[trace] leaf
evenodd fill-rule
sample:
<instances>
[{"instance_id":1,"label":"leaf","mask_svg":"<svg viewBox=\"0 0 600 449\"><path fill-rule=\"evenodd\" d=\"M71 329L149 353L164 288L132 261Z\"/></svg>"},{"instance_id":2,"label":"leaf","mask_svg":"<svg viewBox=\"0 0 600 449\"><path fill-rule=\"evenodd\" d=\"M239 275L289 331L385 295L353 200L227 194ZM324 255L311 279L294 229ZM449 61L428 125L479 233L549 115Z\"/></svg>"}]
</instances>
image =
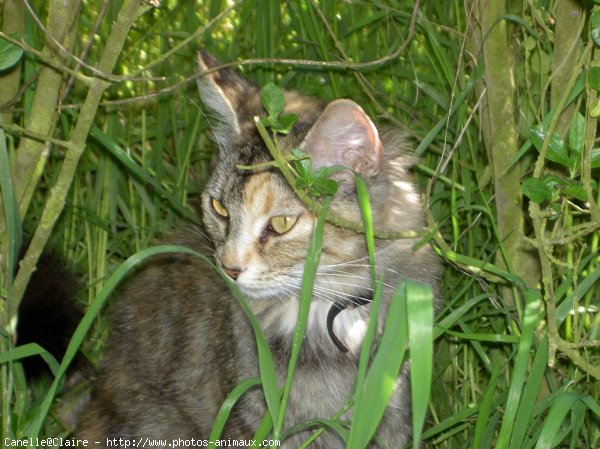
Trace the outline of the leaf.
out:
<instances>
[{"instance_id":1,"label":"leaf","mask_svg":"<svg viewBox=\"0 0 600 449\"><path fill-rule=\"evenodd\" d=\"M313 181L313 186L319 194L318 197L322 194L327 195L333 195L337 192L338 188L338 184L335 180L324 178L315 178Z\"/></svg>"},{"instance_id":2,"label":"leaf","mask_svg":"<svg viewBox=\"0 0 600 449\"><path fill-rule=\"evenodd\" d=\"M351 170L349 168L341 165L334 165L332 166L324 166L317 169L315 173L315 176L328 178L329 177L335 173L340 172L338 171Z\"/></svg>"},{"instance_id":3,"label":"leaf","mask_svg":"<svg viewBox=\"0 0 600 449\"><path fill-rule=\"evenodd\" d=\"M6 229L7 259L4 264L5 269L8 276L8 285L12 284L13 276L16 269L22 241L22 226L19 211L19 206L16 197L11 174L11 164L10 164L4 131L0 127L0 203L4 205L4 209L3 214L0 219L4 221Z\"/></svg>"},{"instance_id":4,"label":"leaf","mask_svg":"<svg viewBox=\"0 0 600 449\"><path fill-rule=\"evenodd\" d=\"M277 131L284 134L288 134L290 132L294 125L298 120L298 116L294 114L290 113L285 113L287 114L282 114L279 118L279 122L278 124L280 128Z\"/></svg>"},{"instance_id":5,"label":"leaf","mask_svg":"<svg viewBox=\"0 0 600 449\"><path fill-rule=\"evenodd\" d=\"M312 179L313 175L312 174L312 162L310 158L305 158L307 159L302 159L294 162L294 167L301 178L308 182Z\"/></svg>"},{"instance_id":6,"label":"leaf","mask_svg":"<svg viewBox=\"0 0 600 449\"><path fill-rule=\"evenodd\" d=\"M566 180L555 175L548 175L543 178L543 181L550 189L555 190L568 186L568 184Z\"/></svg>"},{"instance_id":7,"label":"leaf","mask_svg":"<svg viewBox=\"0 0 600 449\"><path fill-rule=\"evenodd\" d=\"M552 198L552 189L543 181L537 178L528 178L523 181L521 188L522 192L535 203L539 204Z\"/></svg>"},{"instance_id":8,"label":"leaf","mask_svg":"<svg viewBox=\"0 0 600 449\"><path fill-rule=\"evenodd\" d=\"M586 191L583 185L580 181L569 181L570 186L563 190L563 194L567 196L572 197L579 200L584 202L588 200L588 196Z\"/></svg>"},{"instance_id":9,"label":"leaf","mask_svg":"<svg viewBox=\"0 0 600 449\"><path fill-rule=\"evenodd\" d=\"M310 157L307 153L298 149L295 148L290 150L290 154L295 157L301 159Z\"/></svg>"},{"instance_id":10,"label":"leaf","mask_svg":"<svg viewBox=\"0 0 600 449\"><path fill-rule=\"evenodd\" d=\"M591 32L592 37L594 41L597 46L600 46L600 10L596 9L592 14L590 18Z\"/></svg>"},{"instance_id":11,"label":"leaf","mask_svg":"<svg viewBox=\"0 0 600 449\"><path fill-rule=\"evenodd\" d=\"M580 154L583 150L583 146L585 129L585 120L583 116L580 112L577 112L573 118L569 130L569 134L568 136L570 149Z\"/></svg>"},{"instance_id":12,"label":"leaf","mask_svg":"<svg viewBox=\"0 0 600 449\"><path fill-rule=\"evenodd\" d=\"M412 289L417 288L416 296L421 296L421 287L412 282L404 280L395 291L391 302L384 330L379 347L371 365L363 387L356 395L347 448L352 449L363 449L372 437L384 413L385 409L395 387L398 375L407 345L408 334L406 313L407 309L406 301L408 296L416 292ZM409 288L412 293L407 293Z\"/></svg>"},{"instance_id":13,"label":"leaf","mask_svg":"<svg viewBox=\"0 0 600 449\"><path fill-rule=\"evenodd\" d=\"M506 449L516 424L515 419L522 405L523 395L523 390L529 375L530 366L529 364L531 347L533 342L535 329L539 321L541 298L540 292L533 289L527 289L525 292L525 307L522 325L522 330L515 358L513 364L510 383L502 425L497 438L495 449Z\"/></svg>"},{"instance_id":14,"label":"leaf","mask_svg":"<svg viewBox=\"0 0 600 449\"><path fill-rule=\"evenodd\" d=\"M560 164L568 168L571 168L571 162L564 142L557 133L553 133L548 146L545 156L546 159ZM539 124L538 125L531 127L529 131L530 139L537 150L540 152L547 135L547 132L543 125Z\"/></svg>"},{"instance_id":15,"label":"leaf","mask_svg":"<svg viewBox=\"0 0 600 449\"><path fill-rule=\"evenodd\" d=\"M417 284L411 281L407 281L407 320L410 345L409 346L411 373L412 408L413 426L413 448L418 449L429 403L432 374L433 354L433 293L430 286Z\"/></svg>"},{"instance_id":16,"label":"leaf","mask_svg":"<svg viewBox=\"0 0 600 449\"><path fill-rule=\"evenodd\" d=\"M589 68L588 73L588 80L590 84L591 87L596 90L600 90L600 67L596 66L594 66Z\"/></svg>"},{"instance_id":17,"label":"leaf","mask_svg":"<svg viewBox=\"0 0 600 449\"><path fill-rule=\"evenodd\" d=\"M269 83L263 87L260 94L262 104L268 112L270 118L276 121L279 115L283 110L285 105L285 101L283 91L279 87L272 83Z\"/></svg>"},{"instance_id":18,"label":"leaf","mask_svg":"<svg viewBox=\"0 0 600 449\"><path fill-rule=\"evenodd\" d=\"M270 117L260 117L259 119L262 124L265 128L277 128L279 125L278 121L269 116Z\"/></svg>"},{"instance_id":19,"label":"leaf","mask_svg":"<svg viewBox=\"0 0 600 449\"><path fill-rule=\"evenodd\" d=\"M600 147L596 147L598 148L593 148L591 151L591 164L592 168L600 168Z\"/></svg>"},{"instance_id":20,"label":"leaf","mask_svg":"<svg viewBox=\"0 0 600 449\"><path fill-rule=\"evenodd\" d=\"M261 378L254 377L243 380L238 384L237 384L224 400L216 417L210 435L208 447L217 447L214 442L221 437L224 428L233 408L239 400L246 392L255 387L261 385Z\"/></svg>"},{"instance_id":21,"label":"leaf","mask_svg":"<svg viewBox=\"0 0 600 449\"><path fill-rule=\"evenodd\" d=\"M580 401L580 397L574 394L566 392L557 397L554 401L551 409L545 419L540 436L534 449L549 449L555 447L555 439L558 433L562 428L567 416L572 409L576 401Z\"/></svg>"},{"instance_id":22,"label":"leaf","mask_svg":"<svg viewBox=\"0 0 600 449\"><path fill-rule=\"evenodd\" d=\"M15 65L21 58L23 54L23 49L16 45L11 43L5 39L0 37L0 71L8 69ZM9 37L10 36L16 39L20 39L19 35L15 33L9 33Z\"/></svg>"}]
</instances>

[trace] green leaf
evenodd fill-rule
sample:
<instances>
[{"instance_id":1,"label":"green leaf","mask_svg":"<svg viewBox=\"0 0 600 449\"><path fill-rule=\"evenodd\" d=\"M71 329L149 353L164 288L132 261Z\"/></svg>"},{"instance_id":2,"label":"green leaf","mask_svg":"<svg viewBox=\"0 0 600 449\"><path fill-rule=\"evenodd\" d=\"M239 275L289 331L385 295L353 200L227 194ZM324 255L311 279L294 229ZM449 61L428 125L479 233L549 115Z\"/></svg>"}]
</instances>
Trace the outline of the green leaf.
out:
<instances>
[{"instance_id":1,"label":"green leaf","mask_svg":"<svg viewBox=\"0 0 600 449\"><path fill-rule=\"evenodd\" d=\"M413 436L413 448L417 449L420 445L421 437L429 403L432 375L433 353L433 293L430 286L418 284L407 280L407 320L410 345L409 349L411 372L411 377Z\"/></svg>"},{"instance_id":2,"label":"green leaf","mask_svg":"<svg viewBox=\"0 0 600 449\"><path fill-rule=\"evenodd\" d=\"M321 257L323 236L325 221L332 199L330 196L323 202L321 213L311 236L303 273L302 278L298 309L298 316L292 340L292 346L285 384L279 408L279 413L276 417L273 435L275 439L279 439L283 425L287 405L296 366L305 334L316 275L320 258Z\"/></svg>"},{"instance_id":3,"label":"green leaf","mask_svg":"<svg viewBox=\"0 0 600 449\"><path fill-rule=\"evenodd\" d=\"M545 157L549 160L560 164L568 168L572 165L564 142L557 133L553 133L548 146ZM540 151L547 136L547 130L540 124L530 128L529 132L531 141L537 150Z\"/></svg>"},{"instance_id":4,"label":"green leaf","mask_svg":"<svg viewBox=\"0 0 600 449\"><path fill-rule=\"evenodd\" d=\"M294 162L294 167L301 178L309 184L313 176L312 173L312 162L310 158L305 158L307 159L302 159Z\"/></svg>"},{"instance_id":5,"label":"green leaf","mask_svg":"<svg viewBox=\"0 0 600 449\"><path fill-rule=\"evenodd\" d=\"M47 364L53 375L57 374L59 369L59 365L54 356L36 343L29 343L0 353L0 364L16 361L25 358L40 355Z\"/></svg>"},{"instance_id":6,"label":"green leaf","mask_svg":"<svg viewBox=\"0 0 600 449\"><path fill-rule=\"evenodd\" d=\"M600 46L600 10L596 9L592 14L590 20L591 30L591 34L594 41L596 45Z\"/></svg>"},{"instance_id":7,"label":"green leaf","mask_svg":"<svg viewBox=\"0 0 600 449\"><path fill-rule=\"evenodd\" d=\"M580 112L577 112L573 118L569 129L569 133L568 137L569 141L569 146L571 149L579 154L583 151L583 147L585 128L585 120L583 116Z\"/></svg>"},{"instance_id":8,"label":"green leaf","mask_svg":"<svg viewBox=\"0 0 600 449\"><path fill-rule=\"evenodd\" d=\"M337 182L335 180L324 178L315 178L313 181L313 186L319 193L318 197L322 194L327 195L333 195L337 192L338 186Z\"/></svg>"},{"instance_id":9,"label":"green leaf","mask_svg":"<svg viewBox=\"0 0 600 449\"><path fill-rule=\"evenodd\" d=\"M394 293L390 306L381 342L370 368L362 389L356 395L347 447L349 449L361 449L365 447L374 434L395 387L397 378L407 345L408 334L406 317L408 288L414 293L412 289L415 285L409 281L403 281ZM420 295L420 291L415 294Z\"/></svg>"},{"instance_id":10,"label":"green leaf","mask_svg":"<svg viewBox=\"0 0 600 449\"><path fill-rule=\"evenodd\" d=\"M596 66L592 67L590 67L588 71L588 80L592 88L598 91L600 90L600 67Z\"/></svg>"},{"instance_id":11,"label":"green leaf","mask_svg":"<svg viewBox=\"0 0 600 449\"><path fill-rule=\"evenodd\" d=\"M295 157L301 159L310 157L307 153L298 149L295 148L290 150L290 154Z\"/></svg>"},{"instance_id":12,"label":"green leaf","mask_svg":"<svg viewBox=\"0 0 600 449\"><path fill-rule=\"evenodd\" d=\"M8 284L11 285L17 264L22 241L22 227L19 212L19 206L17 202L11 175L11 164L10 164L4 131L0 127L0 199L2 204L4 204L3 219L6 227L7 235L7 259L5 265L8 275Z\"/></svg>"},{"instance_id":13,"label":"green leaf","mask_svg":"<svg viewBox=\"0 0 600 449\"><path fill-rule=\"evenodd\" d=\"M518 409L515 419L516 424L513 430L510 443L510 449L517 449L522 447L522 443L525 439L525 436L530 427L530 422L540 389L543 384L542 380L545 374L545 370L548 360L548 338L544 337L534 352L535 356L527 377L527 380L521 396L521 404Z\"/></svg>"},{"instance_id":14,"label":"green leaf","mask_svg":"<svg viewBox=\"0 0 600 449\"><path fill-rule=\"evenodd\" d=\"M600 147L596 147L598 148L593 148L591 151L591 164L592 168L600 168Z\"/></svg>"},{"instance_id":15,"label":"green leaf","mask_svg":"<svg viewBox=\"0 0 600 449\"><path fill-rule=\"evenodd\" d=\"M569 181L570 186L563 190L563 194L567 196L572 197L579 200L584 202L588 200L588 196L586 191L583 185L580 181Z\"/></svg>"},{"instance_id":16,"label":"green leaf","mask_svg":"<svg viewBox=\"0 0 600 449\"><path fill-rule=\"evenodd\" d=\"M550 187L543 181L537 178L528 178L523 181L521 188L522 193L528 197L532 201L539 204L552 198L552 191Z\"/></svg>"},{"instance_id":17,"label":"green leaf","mask_svg":"<svg viewBox=\"0 0 600 449\"><path fill-rule=\"evenodd\" d=\"M572 409L576 401L580 400L579 396L567 392L558 397L554 402L544 422L540 437L534 449L549 449L555 447L555 438L562 427L567 416Z\"/></svg>"},{"instance_id":18,"label":"green leaf","mask_svg":"<svg viewBox=\"0 0 600 449\"><path fill-rule=\"evenodd\" d=\"M270 128L275 129L279 126L279 122L275 119L269 116L270 117L260 117L259 119L265 128Z\"/></svg>"},{"instance_id":19,"label":"green leaf","mask_svg":"<svg viewBox=\"0 0 600 449\"><path fill-rule=\"evenodd\" d=\"M213 425L210 435L208 448L218 447L215 445L215 441L221 437L223 430L233 408L239 400L246 392L255 387L261 385L261 378L253 377L241 381L227 396L222 404Z\"/></svg>"},{"instance_id":20,"label":"green leaf","mask_svg":"<svg viewBox=\"0 0 600 449\"><path fill-rule=\"evenodd\" d=\"M270 118L276 121L279 115L283 110L285 105L284 93L279 87L272 83L269 83L263 87L260 94L261 101L268 113Z\"/></svg>"},{"instance_id":21,"label":"green leaf","mask_svg":"<svg viewBox=\"0 0 600 449\"><path fill-rule=\"evenodd\" d=\"M533 289L527 289L525 292L525 308L523 320L521 337L517 347L516 357L513 364L512 375L506 403L506 407L503 420L496 444L495 449L506 449L507 447L515 425L515 419L520 408L523 395L523 389L529 374L529 363L530 351L534 336L534 332L536 327L539 322L539 313L541 301L541 297L540 292Z\"/></svg>"},{"instance_id":22,"label":"green leaf","mask_svg":"<svg viewBox=\"0 0 600 449\"><path fill-rule=\"evenodd\" d=\"M20 47L11 43L5 39L0 37L0 71L8 69L15 65L21 58L23 54L23 49ZM15 39L20 39L19 35L15 33L9 33L9 35Z\"/></svg>"},{"instance_id":23,"label":"green leaf","mask_svg":"<svg viewBox=\"0 0 600 449\"><path fill-rule=\"evenodd\" d=\"M279 118L279 124L280 128L276 130L281 133L286 134L290 132L294 125L298 120L298 116L294 114L290 113L285 113L287 114L282 114Z\"/></svg>"},{"instance_id":24,"label":"green leaf","mask_svg":"<svg viewBox=\"0 0 600 449\"><path fill-rule=\"evenodd\" d=\"M566 180L555 175L548 175L543 178L543 181L550 189L555 190L568 186L568 184Z\"/></svg>"}]
</instances>

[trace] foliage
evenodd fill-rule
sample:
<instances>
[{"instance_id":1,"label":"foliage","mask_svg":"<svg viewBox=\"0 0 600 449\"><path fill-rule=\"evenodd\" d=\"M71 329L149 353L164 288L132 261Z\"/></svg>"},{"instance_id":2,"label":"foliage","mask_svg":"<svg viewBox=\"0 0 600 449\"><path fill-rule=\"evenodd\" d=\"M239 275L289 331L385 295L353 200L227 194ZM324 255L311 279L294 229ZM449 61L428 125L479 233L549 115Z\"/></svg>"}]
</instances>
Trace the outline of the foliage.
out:
<instances>
[{"instance_id":1,"label":"foliage","mask_svg":"<svg viewBox=\"0 0 600 449\"><path fill-rule=\"evenodd\" d=\"M546 0L534 2L439 1L379 2L245 0L231 4L216 0L189 2L85 1L5 1L0 7L0 205L1 274L0 436L67 435L58 418L45 412L63 385L58 377L52 387L40 383L27 386L18 359L42 352L56 373L64 371L73 351L59 364L39 347L13 348L14 313L41 249L49 243L59 247L86 277L88 316L72 340L72 351L79 343L88 358L98 360L108 330L100 308L123 272L120 263L136 264L149 250L129 259L181 220L199 220L194 211L201 183L211 171L210 118L205 116L195 94L195 54L200 45L225 62L237 63L244 74L262 86L272 83L328 99L351 97L375 119L407 129L420 160L415 169L426 196L429 228L421 244L431 243L447 263L443 293L445 307L436 318L432 392L423 439L428 448L588 448L600 446L598 381L600 377L597 340L600 336L599 178L600 162L596 123L600 108L600 15L598 2ZM281 132L289 126L271 90L266 126ZM294 165L308 193L317 178L298 153ZM26 255L18 262L22 226L34 238ZM311 424L335 426L337 416ZM250 381L231 394L237 395L254 384ZM364 439L354 427L351 441ZM313 186L313 194L330 192Z\"/></svg>"}]
</instances>

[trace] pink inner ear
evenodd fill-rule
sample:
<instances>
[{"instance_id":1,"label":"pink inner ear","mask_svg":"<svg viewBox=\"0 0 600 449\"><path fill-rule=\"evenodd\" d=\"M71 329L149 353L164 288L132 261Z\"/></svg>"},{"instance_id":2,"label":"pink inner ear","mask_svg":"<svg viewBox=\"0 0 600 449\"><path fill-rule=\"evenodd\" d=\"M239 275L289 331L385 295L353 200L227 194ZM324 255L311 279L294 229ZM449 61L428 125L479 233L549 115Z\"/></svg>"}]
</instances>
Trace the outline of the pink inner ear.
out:
<instances>
[{"instance_id":1,"label":"pink inner ear","mask_svg":"<svg viewBox=\"0 0 600 449\"><path fill-rule=\"evenodd\" d=\"M312 158L314 168L325 166L340 165L345 166L364 176L375 176L381 168L383 153L383 148L376 127L360 106L350 100L340 99L329 104L309 132L302 145L302 150L310 154Z\"/></svg>"}]
</instances>

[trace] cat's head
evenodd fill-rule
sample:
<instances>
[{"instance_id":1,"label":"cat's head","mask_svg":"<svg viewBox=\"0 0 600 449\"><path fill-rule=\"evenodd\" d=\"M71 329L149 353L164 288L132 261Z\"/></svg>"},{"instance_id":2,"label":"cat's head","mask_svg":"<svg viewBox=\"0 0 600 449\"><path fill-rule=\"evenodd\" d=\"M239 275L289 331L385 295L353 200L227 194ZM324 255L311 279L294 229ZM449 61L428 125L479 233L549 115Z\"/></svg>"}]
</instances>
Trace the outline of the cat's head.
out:
<instances>
[{"instance_id":1,"label":"cat's head","mask_svg":"<svg viewBox=\"0 0 600 449\"><path fill-rule=\"evenodd\" d=\"M231 70L223 69L198 78L198 85L219 150L216 165L202 195L203 221L215 247L215 260L249 298L283 298L297 293L315 217L299 199L276 168L256 171L240 170L237 165L254 165L272 159L255 126L254 117L267 115L260 102L259 87ZM280 149L287 152L296 147L311 155L313 168L337 165L346 166L371 181L381 175L383 163L383 146L379 131L361 107L351 100L336 100L329 103L292 92L285 92L286 112L293 112L299 118L290 134L277 138ZM317 277L317 287L327 296L326 289L333 288L337 295L355 295L358 290L369 285L368 265L363 259L366 255L363 235L326 225L321 265L325 267L356 261L356 267L347 266L345 271L357 277L345 287L342 278ZM360 217L355 194L355 187L351 171L337 173L340 186L333 203L336 212L357 221ZM418 200L409 182L402 181L394 198L382 206L382 210L399 209L397 201L404 210L413 209L412 215L420 215ZM199 56L199 68L204 72L219 65L218 61L203 51ZM375 196L390 197L389 181L375 185ZM394 178L393 170L404 173L406 165L403 161L395 168L388 168L382 176ZM395 221L394 217L386 212L385 219Z\"/></svg>"}]
</instances>

